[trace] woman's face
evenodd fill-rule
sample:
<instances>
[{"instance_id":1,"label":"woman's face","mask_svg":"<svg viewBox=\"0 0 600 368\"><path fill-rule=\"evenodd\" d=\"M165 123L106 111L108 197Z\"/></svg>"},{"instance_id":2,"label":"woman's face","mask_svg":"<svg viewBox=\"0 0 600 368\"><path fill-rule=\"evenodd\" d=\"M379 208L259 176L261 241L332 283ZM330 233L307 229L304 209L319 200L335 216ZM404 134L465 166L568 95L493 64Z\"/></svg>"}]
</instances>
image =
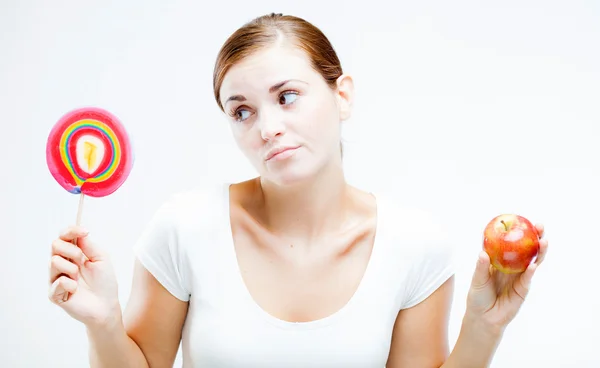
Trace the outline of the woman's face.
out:
<instances>
[{"instance_id":1,"label":"woman's face","mask_svg":"<svg viewBox=\"0 0 600 368\"><path fill-rule=\"evenodd\" d=\"M322 76L311 67L310 61L301 49L278 43L272 47L260 51L241 61L229 70L222 83L220 94L235 139L238 146L264 179L283 185L307 179L316 174L334 159L340 160L340 122L349 117L352 93L352 80L344 75L337 80L338 89L334 91L326 83Z\"/></svg>"}]
</instances>

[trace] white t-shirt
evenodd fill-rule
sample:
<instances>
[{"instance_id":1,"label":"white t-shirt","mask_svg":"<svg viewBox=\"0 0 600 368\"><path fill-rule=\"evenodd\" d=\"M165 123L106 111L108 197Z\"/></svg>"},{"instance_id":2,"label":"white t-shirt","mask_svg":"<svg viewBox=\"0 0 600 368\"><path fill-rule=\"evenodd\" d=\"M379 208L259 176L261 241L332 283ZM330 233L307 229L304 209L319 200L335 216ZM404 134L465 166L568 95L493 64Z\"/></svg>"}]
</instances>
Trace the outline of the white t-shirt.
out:
<instances>
[{"instance_id":1,"label":"white t-shirt","mask_svg":"<svg viewBox=\"0 0 600 368\"><path fill-rule=\"evenodd\" d=\"M221 185L214 188L192 190L176 194L159 209L135 246L136 255L141 262L169 292L181 300L190 302L182 337L182 359L184 368L311 368L383 368L388 358L393 327L398 313L401 309L411 307L424 300L453 274L452 250L443 232L425 212L403 208L387 197L377 195L377 226L373 251L364 276L351 300L337 312L325 318L309 322L294 323L277 319L260 308L250 296L240 273L232 240L229 212L229 185Z\"/></svg>"}]
</instances>

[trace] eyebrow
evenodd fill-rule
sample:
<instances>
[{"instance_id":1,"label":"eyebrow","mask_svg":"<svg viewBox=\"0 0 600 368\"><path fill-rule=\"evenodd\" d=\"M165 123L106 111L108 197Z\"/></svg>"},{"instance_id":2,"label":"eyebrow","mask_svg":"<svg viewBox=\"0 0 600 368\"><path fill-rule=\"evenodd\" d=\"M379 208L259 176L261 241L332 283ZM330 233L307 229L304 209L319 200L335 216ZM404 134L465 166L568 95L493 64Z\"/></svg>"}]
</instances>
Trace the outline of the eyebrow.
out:
<instances>
[{"instance_id":1,"label":"eyebrow","mask_svg":"<svg viewBox=\"0 0 600 368\"><path fill-rule=\"evenodd\" d=\"M309 84L308 83L300 80L293 79L289 79L277 83L269 88L269 93L272 93L276 91L282 87L286 84L293 81L298 82L305 84ZM224 105L231 101L246 101L246 98L242 95L234 95L230 97L225 101Z\"/></svg>"}]
</instances>

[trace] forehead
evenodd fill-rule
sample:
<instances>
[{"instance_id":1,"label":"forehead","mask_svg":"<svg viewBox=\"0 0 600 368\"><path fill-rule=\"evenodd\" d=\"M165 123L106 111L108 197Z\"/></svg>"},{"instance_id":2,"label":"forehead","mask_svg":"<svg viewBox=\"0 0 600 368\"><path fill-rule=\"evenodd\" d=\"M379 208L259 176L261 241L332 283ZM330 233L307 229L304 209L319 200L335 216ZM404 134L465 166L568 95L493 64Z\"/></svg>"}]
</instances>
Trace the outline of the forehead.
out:
<instances>
[{"instance_id":1,"label":"forehead","mask_svg":"<svg viewBox=\"0 0 600 368\"><path fill-rule=\"evenodd\" d=\"M310 83L320 76L311 66L309 58L302 50L292 46L284 45L277 45L264 49L260 50L244 59L232 67L225 76L221 88L221 96L225 99L232 94L237 94L250 93L254 91L259 91L264 92L264 90L279 82L290 79L299 79Z\"/></svg>"}]
</instances>

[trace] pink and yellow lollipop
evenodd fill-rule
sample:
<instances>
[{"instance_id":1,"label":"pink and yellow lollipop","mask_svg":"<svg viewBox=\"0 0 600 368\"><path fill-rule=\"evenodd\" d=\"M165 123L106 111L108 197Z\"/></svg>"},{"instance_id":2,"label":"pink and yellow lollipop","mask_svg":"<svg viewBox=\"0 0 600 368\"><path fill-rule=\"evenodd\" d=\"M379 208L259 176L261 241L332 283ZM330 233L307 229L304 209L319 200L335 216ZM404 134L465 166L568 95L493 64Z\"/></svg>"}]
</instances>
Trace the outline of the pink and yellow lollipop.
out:
<instances>
[{"instance_id":1,"label":"pink and yellow lollipop","mask_svg":"<svg viewBox=\"0 0 600 368\"><path fill-rule=\"evenodd\" d=\"M71 193L99 197L110 195L120 187L128 177L133 165L133 152L127 132L117 117L105 110L93 107L87 107L74 110L66 114L55 124L48 137L46 150L47 164L54 179L66 190Z\"/></svg>"},{"instance_id":2,"label":"pink and yellow lollipop","mask_svg":"<svg viewBox=\"0 0 600 368\"><path fill-rule=\"evenodd\" d=\"M55 124L50 133L47 141L46 152L47 165L54 179L65 189L71 193L80 195L76 224L80 226L84 196L101 197L108 196L114 192L125 182L131 171L133 164L133 152L127 132L117 117L105 110L93 107L87 107L74 110L66 114ZM69 299L66 292L63 301ZM78 244L75 239L73 243Z\"/></svg>"}]
</instances>

